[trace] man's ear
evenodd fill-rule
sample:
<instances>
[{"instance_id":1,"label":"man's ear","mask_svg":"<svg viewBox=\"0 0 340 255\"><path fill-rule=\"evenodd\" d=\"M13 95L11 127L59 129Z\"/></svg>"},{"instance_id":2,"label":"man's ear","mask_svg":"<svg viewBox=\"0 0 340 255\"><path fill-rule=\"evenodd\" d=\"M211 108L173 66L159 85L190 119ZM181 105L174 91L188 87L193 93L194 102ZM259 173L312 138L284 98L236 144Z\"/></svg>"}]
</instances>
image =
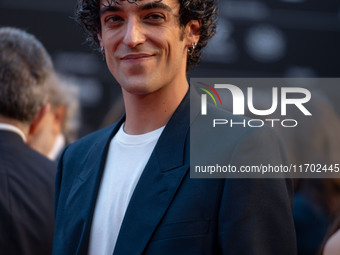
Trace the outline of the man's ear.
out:
<instances>
[{"instance_id":1,"label":"man's ear","mask_svg":"<svg viewBox=\"0 0 340 255\"><path fill-rule=\"evenodd\" d=\"M192 43L198 43L200 36L201 20L190 20L186 26L186 45L189 47L191 47Z\"/></svg>"},{"instance_id":2,"label":"man's ear","mask_svg":"<svg viewBox=\"0 0 340 255\"><path fill-rule=\"evenodd\" d=\"M97 34L98 42L99 40L100 47L104 47L102 41L101 31L100 30Z\"/></svg>"},{"instance_id":3,"label":"man's ear","mask_svg":"<svg viewBox=\"0 0 340 255\"><path fill-rule=\"evenodd\" d=\"M66 106L62 105L62 106L55 107L52 111L53 117L53 128L55 133L57 134L61 132L62 132L63 125L65 121L66 117Z\"/></svg>"},{"instance_id":4,"label":"man's ear","mask_svg":"<svg viewBox=\"0 0 340 255\"><path fill-rule=\"evenodd\" d=\"M29 135L34 134L36 132L37 128L45 116L50 110L50 104L48 103L42 106L39 111L36 115L29 127Z\"/></svg>"}]
</instances>

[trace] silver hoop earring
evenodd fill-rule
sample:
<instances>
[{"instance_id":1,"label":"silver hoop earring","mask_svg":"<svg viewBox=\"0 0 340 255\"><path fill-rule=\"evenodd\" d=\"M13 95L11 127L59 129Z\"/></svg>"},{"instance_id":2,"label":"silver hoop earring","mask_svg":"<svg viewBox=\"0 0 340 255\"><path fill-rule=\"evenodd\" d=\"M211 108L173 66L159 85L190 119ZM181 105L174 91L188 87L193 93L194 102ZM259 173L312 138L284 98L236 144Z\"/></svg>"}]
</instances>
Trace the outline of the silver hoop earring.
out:
<instances>
[{"instance_id":1,"label":"silver hoop earring","mask_svg":"<svg viewBox=\"0 0 340 255\"><path fill-rule=\"evenodd\" d=\"M190 56L194 53L195 47L196 49L197 44L198 43L194 42L190 45L192 46L188 48L188 55Z\"/></svg>"},{"instance_id":2,"label":"silver hoop earring","mask_svg":"<svg viewBox=\"0 0 340 255\"><path fill-rule=\"evenodd\" d=\"M103 57L104 60L105 58L105 51L103 47L101 47L100 50L100 52Z\"/></svg>"}]
</instances>

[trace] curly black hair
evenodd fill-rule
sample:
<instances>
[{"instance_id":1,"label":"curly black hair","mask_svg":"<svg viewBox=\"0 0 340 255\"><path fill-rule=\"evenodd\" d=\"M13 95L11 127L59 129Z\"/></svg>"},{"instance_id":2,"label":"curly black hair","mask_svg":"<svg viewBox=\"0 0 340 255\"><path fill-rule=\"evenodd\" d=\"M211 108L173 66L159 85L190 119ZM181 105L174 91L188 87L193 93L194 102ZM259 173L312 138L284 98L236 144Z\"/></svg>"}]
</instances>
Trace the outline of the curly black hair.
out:
<instances>
[{"instance_id":1,"label":"curly black hair","mask_svg":"<svg viewBox=\"0 0 340 255\"><path fill-rule=\"evenodd\" d=\"M217 11L215 0L178 0L180 4L179 18L180 24L183 28L191 20L201 20L200 39L192 55L188 55L187 64L187 71L188 71L199 62L202 54L202 50L207 44L208 40L212 38L216 33ZM74 18L78 24L82 27L86 34L87 40L95 49L99 49L99 41L96 35L101 31L100 14L100 0L78 0ZM108 0L109 4L118 3L118 0ZM126 0L131 3L135 3L139 0Z\"/></svg>"}]
</instances>

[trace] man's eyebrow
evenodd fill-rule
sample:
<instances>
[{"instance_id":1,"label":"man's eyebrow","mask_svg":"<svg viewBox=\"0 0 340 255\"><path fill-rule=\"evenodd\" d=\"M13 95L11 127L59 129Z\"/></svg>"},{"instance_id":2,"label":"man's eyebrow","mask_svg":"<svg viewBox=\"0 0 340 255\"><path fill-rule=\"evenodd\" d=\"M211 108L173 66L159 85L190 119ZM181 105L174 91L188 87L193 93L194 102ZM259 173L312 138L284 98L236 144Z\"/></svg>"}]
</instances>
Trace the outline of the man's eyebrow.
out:
<instances>
[{"instance_id":1,"label":"man's eyebrow","mask_svg":"<svg viewBox=\"0 0 340 255\"><path fill-rule=\"evenodd\" d=\"M169 12L172 12L172 8L165 4L159 1L155 2L152 2L139 6L139 9L142 10L148 10L152 9L157 8L165 10Z\"/></svg>"},{"instance_id":2,"label":"man's eyebrow","mask_svg":"<svg viewBox=\"0 0 340 255\"><path fill-rule=\"evenodd\" d=\"M100 9L100 17L103 13L108 12L115 12L122 11L122 8L120 6L114 5L110 5L106 6L107 5L103 6L104 7Z\"/></svg>"},{"instance_id":3,"label":"man's eyebrow","mask_svg":"<svg viewBox=\"0 0 340 255\"><path fill-rule=\"evenodd\" d=\"M157 8L165 10L169 12L172 12L172 8L165 4L159 1L155 1L157 2L152 2L141 5L136 4L140 10L148 10ZM100 17L103 13L108 12L115 12L122 11L123 9L122 7L116 4L114 5L108 5L103 6L100 10Z\"/></svg>"}]
</instances>

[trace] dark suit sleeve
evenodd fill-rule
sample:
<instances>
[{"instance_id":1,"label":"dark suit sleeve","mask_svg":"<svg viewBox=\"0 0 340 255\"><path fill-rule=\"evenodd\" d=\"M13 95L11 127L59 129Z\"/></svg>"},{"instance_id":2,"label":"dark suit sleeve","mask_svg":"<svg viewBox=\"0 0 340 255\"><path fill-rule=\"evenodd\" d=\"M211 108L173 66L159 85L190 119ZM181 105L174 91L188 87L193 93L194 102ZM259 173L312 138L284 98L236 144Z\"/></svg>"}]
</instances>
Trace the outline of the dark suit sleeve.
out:
<instances>
[{"instance_id":1,"label":"dark suit sleeve","mask_svg":"<svg viewBox=\"0 0 340 255\"><path fill-rule=\"evenodd\" d=\"M65 148L59 158L57 169L57 172L55 180L55 195L54 202L55 218L56 216L57 210L61 187L62 177L62 163L65 152L67 148Z\"/></svg>"},{"instance_id":2,"label":"dark suit sleeve","mask_svg":"<svg viewBox=\"0 0 340 255\"><path fill-rule=\"evenodd\" d=\"M293 189L292 180L280 178L274 179L226 179L225 182L223 195L221 201L219 217L219 229L218 233L220 246L222 254L267 255L292 255L296 254L296 248L295 233L292 214L292 203ZM285 152L276 134L272 129L266 128L254 129L245 136L243 138L235 148L231 160L231 164L237 166L246 165L287 163Z\"/></svg>"}]
</instances>

